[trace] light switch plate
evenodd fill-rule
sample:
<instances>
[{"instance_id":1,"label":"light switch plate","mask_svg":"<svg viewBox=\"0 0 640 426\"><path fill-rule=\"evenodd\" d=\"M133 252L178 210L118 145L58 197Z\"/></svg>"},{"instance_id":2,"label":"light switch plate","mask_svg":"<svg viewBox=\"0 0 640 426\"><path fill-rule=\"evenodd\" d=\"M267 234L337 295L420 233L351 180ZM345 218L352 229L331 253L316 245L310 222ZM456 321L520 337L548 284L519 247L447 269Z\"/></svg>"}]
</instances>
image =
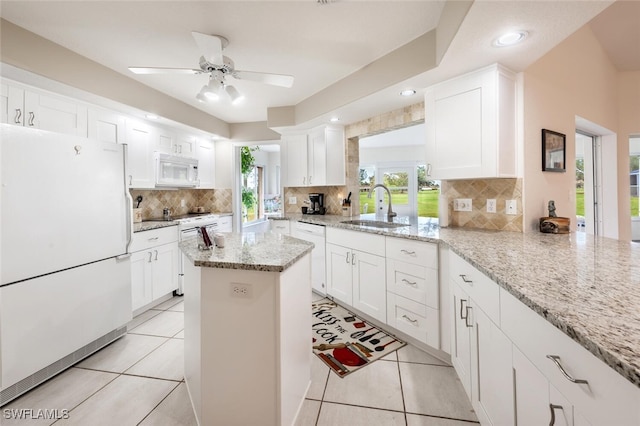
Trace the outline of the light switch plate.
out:
<instances>
[{"instance_id":1,"label":"light switch plate","mask_svg":"<svg viewBox=\"0 0 640 426\"><path fill-rule=\"evenodd\" d=\"M472 210L472 199L454 199L454 211L464 211L471 212Z\"/></svg>"},{"instance_id":2,"label":"light switch plate","mask_svg":"<svg viewBox=\"0 0 640 426\"><path fill-rule=\"evenodd\" d=\"M517 213L517 200L506 200L505 210L507 215L516 215Z\"/></svg>"},{"instance_id":3,"label":"light switch plate","mask_svg":"<svg viewBox=\"0 0 640 426\"><path fill-rule=\"evenodd\" d=\"M297 197L289 197L289 203L290 205L294 205L297 204Z\"/></svg>"}]
</instances>

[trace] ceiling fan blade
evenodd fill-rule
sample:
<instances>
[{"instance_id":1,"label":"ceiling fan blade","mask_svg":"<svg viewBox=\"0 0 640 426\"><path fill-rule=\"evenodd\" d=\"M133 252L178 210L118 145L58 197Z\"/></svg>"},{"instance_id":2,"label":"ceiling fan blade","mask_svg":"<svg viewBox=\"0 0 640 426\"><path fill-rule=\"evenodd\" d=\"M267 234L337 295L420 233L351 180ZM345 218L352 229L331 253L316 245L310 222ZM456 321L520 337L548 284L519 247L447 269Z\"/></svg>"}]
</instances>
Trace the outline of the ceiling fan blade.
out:
<instances>
[{"instance_id":1,"label":"ceiling fan blade","mask_svg":"<svg viewBox=\"0 0 640 426\"><path fill-rule=\"evenodd\" d=\"M195 75L199 74L203 72L202 70L185 68L173 68L151 67L129 67L128 69L136 74L186 74Z\"/></svg>"},{"instance_id":2,"label":"ceiling fan blade","mask_svg":"<svg viewBox=\"0 0 640 426\"><path fill-rule=\"evenodd\" d=\"M260 82L272 85L284 87L288 88L292 87L294 81L294 77L290 75L286 75L276 74L245 71L236 70L232 74L233 77L240 80L246 80Z\"/></svg>"},{"instance_id":3,"label":"ceiling fan blade","mask_svg":"<svg viewBox=\"0 0 640 426\"><path fill-rule=\"evenodd\" d=\"M222 51L229 43L227 39L221 36L204 34L193 31L192 35L201 53L207 61L215 65L223 65L224 61Z\"/></svg>"}]
</instances>

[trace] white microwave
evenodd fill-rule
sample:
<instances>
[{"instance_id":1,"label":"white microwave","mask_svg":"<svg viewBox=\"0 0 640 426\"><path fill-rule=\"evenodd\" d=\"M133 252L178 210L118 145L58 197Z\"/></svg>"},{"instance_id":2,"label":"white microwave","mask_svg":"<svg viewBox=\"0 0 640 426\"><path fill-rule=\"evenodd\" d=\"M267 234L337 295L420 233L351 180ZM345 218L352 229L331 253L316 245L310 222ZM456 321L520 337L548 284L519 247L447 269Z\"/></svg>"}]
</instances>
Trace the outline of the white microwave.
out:
<instances>
[{"instance_id":1,"label":"white microwave","mask_svg":"<svg viewBox=\"0 0 640 426\"><path fill-rule=\"evenodd\" d=\"M156 187L196 187L198 184L198 160L194 158L179 157L161 153L156 153Z\"/></svg>"}]
</instances>

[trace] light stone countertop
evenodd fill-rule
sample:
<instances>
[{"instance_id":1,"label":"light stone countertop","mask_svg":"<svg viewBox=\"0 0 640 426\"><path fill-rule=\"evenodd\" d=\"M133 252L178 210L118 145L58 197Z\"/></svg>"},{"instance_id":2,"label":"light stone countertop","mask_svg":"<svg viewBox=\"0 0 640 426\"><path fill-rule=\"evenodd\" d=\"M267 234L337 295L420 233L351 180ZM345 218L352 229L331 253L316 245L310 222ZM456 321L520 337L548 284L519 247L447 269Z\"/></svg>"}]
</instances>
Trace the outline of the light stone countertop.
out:
<instances>
[{"instance_id":1,"label":"light stone countertop","mask_svg":"<svg viewBox=\"0 0 640 426\"><path fill-rule=\"evenodd\" d=\"M565 234L521 233L498 231L471 230L459 228L438 228L437 220L397 218L393 222L411 223L406 228L384 229L347 225L339 222L359 217L326 216L291 214L274 220L285 219L403 238L444 244L548 321L640 388L640 244L620 241L578 233ZM373 219L370 214L360 218Z\"/></svg>"},{"instance_id":2,"label":"light stone countertop","mask_svg":"<svg viewBox=\"0 0 640 426\"><path fill-rule=\"evenodd\" d=\"M177 216L173 220L167 221L162 219L152 220L146 220L139 222L133 224L133 233L139 232L162 228L172 226L176 226L180 223L175 219L178 219L188 217L195 217L200 216L205 214L189 214L185 215ZM226 211L222 213L206 213L208 214L222 217L223 216L231 216L234 214Z\"/></svg>"},{"instance_id":3,"label":"light stone countertop","mask_svg":"<svg viewBox=\"0 0 640 426\"><path fill-rule=\"evenodd\" d=\"M281 272L285 270L313 249L314 243L271 232L261 233L247 233L222 233L225 239L224 248L215 247L209 250L198 250L197 238L190 238L180 243L179 246L184 254L198 267L204 267L247 270L274 272Z\"/></svg>"}]
</instances>

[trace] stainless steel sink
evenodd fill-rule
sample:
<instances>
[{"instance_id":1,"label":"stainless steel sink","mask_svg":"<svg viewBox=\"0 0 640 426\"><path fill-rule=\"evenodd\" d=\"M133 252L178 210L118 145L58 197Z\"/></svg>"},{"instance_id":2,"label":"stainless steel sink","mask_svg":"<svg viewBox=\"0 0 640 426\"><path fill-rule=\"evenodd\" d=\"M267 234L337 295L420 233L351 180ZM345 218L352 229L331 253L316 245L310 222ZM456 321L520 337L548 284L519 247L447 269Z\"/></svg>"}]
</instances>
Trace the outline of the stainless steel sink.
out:
<instances>
[{"instance_id":1,"label":"stainless steel sink","mask_svg":"<svg viewBox=\"0 0 640 426\"><path fill-rule=\"evenodd\" d=\"M344 221L339 222L341 223L351 225L363 226L379 228L395 228L409 226L409 224L405 224L389 222L370 220L348 220Z\"/></svg>"}]
</instances>

